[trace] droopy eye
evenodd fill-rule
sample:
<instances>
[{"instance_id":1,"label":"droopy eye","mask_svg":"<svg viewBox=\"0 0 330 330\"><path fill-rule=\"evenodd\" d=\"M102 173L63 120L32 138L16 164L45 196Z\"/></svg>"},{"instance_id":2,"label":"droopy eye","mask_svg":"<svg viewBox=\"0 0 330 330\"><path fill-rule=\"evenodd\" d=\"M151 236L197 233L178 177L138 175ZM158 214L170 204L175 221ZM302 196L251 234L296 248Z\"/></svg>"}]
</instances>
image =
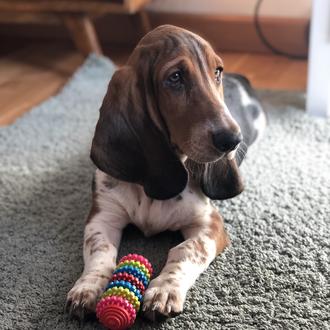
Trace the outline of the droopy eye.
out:
<instances>
[{"instance_id":1,"label":"droopy eye","mask_svg":"<svg viewBox=\"0 0 330 330\"><path fill-rule=\"evenodd\" d=\"M168 82L172 85L177 85L182 82L182 75L180 71L175 71L177 72L172 73L167 79Z\"/></svg>"},{"instance_id":2,"label":"droopy eye","mask_svg":"<svg viewBox=\"0 0 330 330\"><path fill-rule=\"evenodd\" d=\"M221 82L221 80L223 69L222 67L217 67L215 70L215 79L216 83L220 84Z\"/></svg>"}]
</instances>

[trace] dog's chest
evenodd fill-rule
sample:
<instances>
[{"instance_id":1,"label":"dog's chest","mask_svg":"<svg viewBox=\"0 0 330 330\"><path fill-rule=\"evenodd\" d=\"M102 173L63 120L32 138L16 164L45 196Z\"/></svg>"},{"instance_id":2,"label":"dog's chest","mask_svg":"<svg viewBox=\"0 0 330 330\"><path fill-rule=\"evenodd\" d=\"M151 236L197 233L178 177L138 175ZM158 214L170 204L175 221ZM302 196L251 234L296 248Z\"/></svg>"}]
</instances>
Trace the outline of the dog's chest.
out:
<instances>
[{"instance_id":1,"label":"dog's chest","mask_svg":"<svg viewBox=\"0 0 330 330\"><path fill-rule=\"evenodd\" d=\"M129 200L126 200L126 209L130 217L132 223L136 225L147 237L157 233L167 230L175 231L191 223L197 216L201 216L205 209L206 204L208 204L208 200L199 195L188 186L181 194L169 200L161 201L149 198L144 193L142 187L138 186L131 186L127 192L126 197L130 196Z\"/></svg>"},{"instance_id":2,"label":"dog's chest","mask_svg":"<svg viewBox=\"0 0 330 330\"><path fill-rule=\"evenodd\" d=\"M203 217L204 213L209 211L210 203L208 199L190 183L187 186L184 191L174 198L162 201L149 198L145 194L142 187L138 185L115 180L98 170L96 172L97 193L102 196L102 200L107 203L108 209L117 208L124 209L129 218L129 221L137 226L147 237L166 230L178 230L194 221L198 217Z\"/></svg>"},{"instance_id":3,"label":"dog's chest","mask_svg":"<svg viewBox=\"0 0 330 330\"><path fill-rule=\"evenodd\" d=\"M130 217L132 222L141 229L146 236L149 236L160 232L166 230L178 230L180 227L180 215L183 211L184 206L176 205L179 202L174 200L162 201L154 200L149 198L145 196L139 196L138 200L136 205L132 207L129 211Z\"/></svg>"}]
</instances>

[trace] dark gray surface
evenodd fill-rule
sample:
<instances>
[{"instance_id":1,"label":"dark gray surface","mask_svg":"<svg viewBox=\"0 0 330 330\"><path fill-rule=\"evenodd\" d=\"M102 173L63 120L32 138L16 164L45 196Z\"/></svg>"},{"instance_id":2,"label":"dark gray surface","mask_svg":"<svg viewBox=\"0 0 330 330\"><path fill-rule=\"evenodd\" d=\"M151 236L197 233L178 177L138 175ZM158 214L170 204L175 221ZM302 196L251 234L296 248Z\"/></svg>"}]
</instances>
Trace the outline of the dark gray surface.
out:
<instances>
[{"instance_id":1,"label":"dark gray surface","mask_svg":"<svg viewBox=\"0 0 330 330\"><path fill-rule=\"evenodd\" d=\"M183 314L163 324L151 326L139 319L134 329L329 329L329 313L330 197L330 121L308 118L302 111L304 100L302 94L273 92L264 92L262 95L270 123L264 138L250 149L242 168L246 182L246 190L240 197L219 204L232 240L232 246L212 263L189 293ZM0 329L80 329L79 324L67 318L63 311L66 294L82 271L82 245L83 225L90 203L90 183L94 169L88 157L91 137L98 114L98 109L113 69L107 60L91 57L59 95L47 101L9 127L0 129L0 231ZM136 251L145 254L158 269L163 262L168 248L180 240L180 234L167 233L145 240L137 230L127 230L120 254ZM94 321L84 324L81 329L102 329Z\"/></svg>"}]
</instances>

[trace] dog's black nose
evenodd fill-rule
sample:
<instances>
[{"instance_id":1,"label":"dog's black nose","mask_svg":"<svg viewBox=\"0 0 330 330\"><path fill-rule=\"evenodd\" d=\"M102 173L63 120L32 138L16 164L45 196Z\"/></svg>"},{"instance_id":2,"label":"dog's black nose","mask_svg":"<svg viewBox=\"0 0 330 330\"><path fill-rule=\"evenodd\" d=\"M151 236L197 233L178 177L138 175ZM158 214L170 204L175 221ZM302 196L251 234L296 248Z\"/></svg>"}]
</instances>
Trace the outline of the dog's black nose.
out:
<instances>
[{"instance_id":1,"label":"dog's black nose","mask_svg":"<svg viewBox=\"0 0 330 330\"><path fill-rule=\"evenodd\" d=\"M219 131L214 133L213 133L212 137L214 146L219 150L223 152L228 152L234 150L237 146L243 139L241 132L235 134L227 131Z\"/></svg>"}]
</instances>

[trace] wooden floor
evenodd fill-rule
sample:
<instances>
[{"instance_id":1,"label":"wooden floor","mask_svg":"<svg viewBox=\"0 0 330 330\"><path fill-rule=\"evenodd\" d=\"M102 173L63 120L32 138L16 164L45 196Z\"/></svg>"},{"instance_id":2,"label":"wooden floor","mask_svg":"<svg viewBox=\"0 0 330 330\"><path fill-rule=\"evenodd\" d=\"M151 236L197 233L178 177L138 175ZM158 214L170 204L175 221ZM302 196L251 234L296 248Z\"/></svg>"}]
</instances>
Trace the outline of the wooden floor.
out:
<instances>
[{"instance_id":1,"label":"wooden floor","mask_svg":"<svg viewBox=\"0 0 330 330\"><path fill-rule=\"evenodd\" d=\"M38 45L27 45L23 47L16 47L12 50L0 53L0 125L7 125L30 109L58 92L75 71L83 62L84 58L69 45L57 44L40 44ZM220 54L224 60L226 71L245 74L256 88L267 89L305 90L306 82L307 65L306 61L291 60L283 57L268 55L240 53L226 53ZM125 64L131 50L106 49L105 53L118 65Z\"/></svg>"}]
</instances>

